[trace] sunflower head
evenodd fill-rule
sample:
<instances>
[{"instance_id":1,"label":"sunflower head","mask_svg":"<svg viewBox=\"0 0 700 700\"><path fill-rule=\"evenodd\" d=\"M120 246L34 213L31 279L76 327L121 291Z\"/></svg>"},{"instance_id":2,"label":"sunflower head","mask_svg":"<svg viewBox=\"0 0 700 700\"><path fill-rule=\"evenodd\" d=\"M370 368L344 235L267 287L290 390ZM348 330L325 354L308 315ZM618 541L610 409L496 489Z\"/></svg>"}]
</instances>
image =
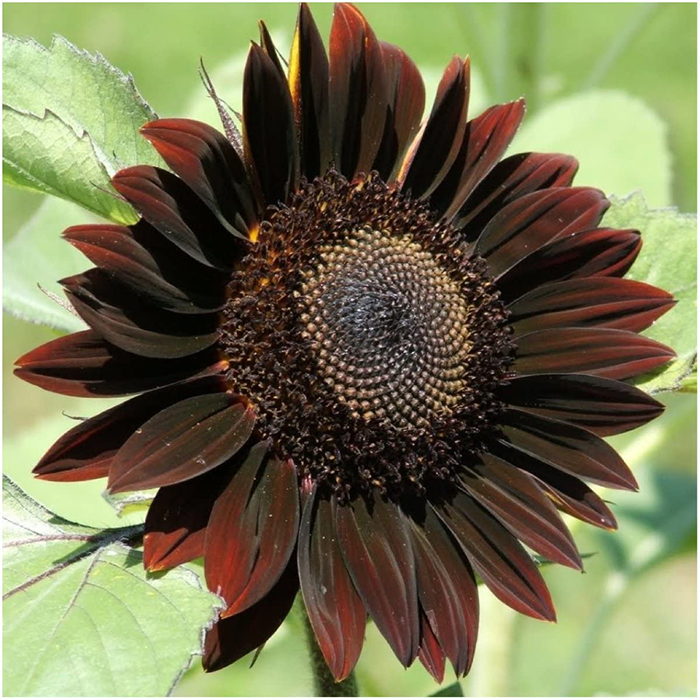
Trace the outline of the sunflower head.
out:
<instances>
[{"instance_id":1,"label":"sunflower head","mask_svg":"<svg viewBox=\"0 0 700 700\"><path fill-rule=\"evenodd\" d=\"M135 226L72 226L64 234L96 267L62 281L70 301L89 329L48 343L19 359L17 376L54 392L77 396L136 396L80 424L53 445L34 470L40 478L61 482L106 477L111 491L159 488L145 523L144 560L150 570L166 569L203 555L208 586L225 598L227 608L207 638L204 665L214 671L262 645L280 625L300 589L319 646L337 680L348 676L359 657L368 614L406 667L417 658L439 680L448 659L459 676L470 669L478 629L477 572L498 598L525 615L553 620L552 600L528 550L577 569L583 564L559 510L606 529L616 527L612 511L586 483L636 489L633 473L602 437L632 429L658 416L663 406L625 381L671 360L674 351L638 334L674 304L668 293L623 278L641 248L640 232L600 227L608 202L598 189L571 186L578 163L564 154L525 153L502 158L525 113L522 99L468 118L470 61L456 58L447 66L428 114L420 72L401 49L379 41L358 9L342 3L335 8L328 56L307 6L301 6L286 72L264 24L245 65L241 133L215 94L227 135L188 119L157 119L141 129L170 168L130 167L113 176L114 189L142 215Z\"/></svg>"}]
</instances>

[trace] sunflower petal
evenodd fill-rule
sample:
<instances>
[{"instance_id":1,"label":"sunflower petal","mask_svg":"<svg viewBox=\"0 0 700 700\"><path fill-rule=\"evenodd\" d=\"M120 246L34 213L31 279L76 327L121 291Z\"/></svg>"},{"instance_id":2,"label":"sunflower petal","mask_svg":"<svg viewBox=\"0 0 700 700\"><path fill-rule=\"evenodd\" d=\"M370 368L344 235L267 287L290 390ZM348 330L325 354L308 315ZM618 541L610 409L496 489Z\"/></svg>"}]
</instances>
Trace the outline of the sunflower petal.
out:
<instances>
[{"instance_id":1,"label":"sunflower petal","mask_svg":"<svg viewBox=\"0 0 700 700\"><path fill-rule=\"evenodd\" d=\"M436 507L437 513L460 544L475 570L479 573L490 590L507 605L524 614L535 618L554 621L556 617L550 594L543 579L532 559L516 539L495 519L465 494L459 493L451 501Z\"/></svg>"},{"instance_id":2,"label":"sunflower petal","mask_svg":"<svg viewBox=\"0 0 700 700\"><path fill-rule=\"evenodd\" d=\"M553 466L547 462L506 442L502 441L488 444L488 452L516 468L532 475L542 487L546 494L559 509L583 521L608 530L616 529L617 525L614 515L598 495L579 479Z\"/></svg>"},{"instance_id":3,"label":"sunflower petal","mask_svg":"<svg viewBox=\"0 0 700 700\"><path fill-rule=\"evenodd\" d=\"M460 151L449 172L431 197L431 205L446 221L451 221L482 179L488 174L501 157L513 138L523 118L525 111L525 101L521 99L514 102L491 107L474 119L467 123Z\"/></svg>"},{"instance_id":4,"label":"sunflower petal","mask_svg":"<svg viewBox=\"0 0 700 700\"><path fill-rule=\"evenodd\" d=\"M151 359L125 352L106 342L91 329L61 337L40 346L16 360L18 367L15 371L16 376L32 384L53 392L70 396L85 397L118 396L137 393L168 385L197 376L219 373L227 367L226 362L221 360L217 349L207 349L198 354L175 360Z\"/></svg>"},{"instance_id":5,"label":"sunflower petal","mask_svg":"<svg viewBox=\"0 0 700 700\"><path fill-rule=\"evenodd\" d=\"M387 84L384 72L382 49L373 31L360 11L352 5L339 3L335 5L330 37L330 99L331 129L335 167L347 178L351 179L359 172L369 172L379 149L385 125L387 109Z\"/></svg>"},{"instance_id":6,"label":"sunflower petal","mask_svg":"<svg viewBox=\"0 0 700 700\"><path fill-rule=\"evenodd\" d=\"M445 665L445 655L441 648L439 643L432 631L424 612L421 612L421 642L418 657L424 667L437 683L441 683L444 677Z\"/></svg>"},{"instance_id":7,"label":"sunflower petal","mask_svg":"<svg viewBox=\"0 0 700 700\"><path fill-rule=\"evenodd\" d=\"M388 183L393 181L407 147L418 131L425 106L425 88L419 71L408 55L399 48L384 42L380 42L385 67L388 96L388 106L384 131L378 153L371 169L378 171L381 178Z\"/></svg>"},{"instance_id":8,"label":"sunflower petal","mask_svg":"<svg viewBox=\"0 0 700 700\"><path fill-rule=\"evenodd\" d=\"M600 436L606 436L625 432L648 422L663 412L664 406L641 390L618 381L581 374L546 374L514 378L507 386L500 388L500 396L505 403L532 413L578 425Z\"/></svg>"},{"instance_id":9,"label":"sunflower petal","mask_svg":"<svg viewBox=\"0 0 700 700\"><path fill-rule=\"evenodd\" d=\"M171 169L200 197L224 228L243 237L248 237L248 231L257 225L260 207L255 200L244 164L229 141L215 129L204 123L188 119L159 119L146 124L139 130L153 145Z\"/></svg>"},{"instance_id":10,"label":"sunflower petal","mask_svg":"<svg viewBox=\"0 0 700 700\"><path fill-rule=\"evenodd\" d=\"M472 663L478 631L479 604L475 578L469 563L450 537L432 509L427 509L424 523L418 524L411 521L411 536L415 553L419 599L423 614L437 640L443 656L448 656L458 677L466 675ZM426 639L425 628L421 627L424 641Z\"/></svg>"},{"instance_id":11,"label":"sunflower petal","mask_svg":"<svg viewBox=\"0 0 700 700\"><path fill-rule=\"evenodd\" d=\"M301 154L301 173L310 181L325 173L331 162L331 140L329 114L329 67L327 55L320 34L307 4L301 3L289 61L289 86L293 103Z\"/></svg>"},{"instance_id":12,"label":"sunflower petal","mask_svg":"<svg viewBox=\"0 0 700 700\"><path fill-rule=\"evenodd\" d=\"M621 277L628 271L641 249L642 241L638 232L631 230L596 229L577 233L562 239L557 239L525 256L499 278L498 285L504 300L509 301L515 299L536 287L549 283L569 279L579 279L589 277Z\"/></svg>"},{"instance_id":13,"label":"sunflower petal","mask_svg":"<svg viewBox=\"0 0 700 700\"><path fill-rule=\"evenodd\" d=\"M127 352L150 358L175 359L196 354L213 345L218 339L216 314L188 315L175 314L147 304L99 268L94 268L82 274L60 280L69 300L77 312L89 326L108 342Z\"/></svg>"},{"instance_id":14,"label":"sunflower petal","mask_svg":"<svg viewBox=\"0 0 700 700\"><path fill-rule=\"evenodd\" d=\"M134 398L83 421L67 432L52 445L32 471L38 478L53 481L83 481L107 476L110 465L117 452L139 427L157 413L174 402L190 396L223 390L224 386L219 378L207 377L158 389Z\"/></svg>"},{"instance_id":15,"label":"sunflower petal","mask_svg":"<svg viewBox=\"0 0 700 700\"><path fill-rule=\"evenodd\" d=\"M164 409L147 421L126 442L112 461L107 489L112 493L166 486L188 480L217 467L241 449L251 435L255 420L254 412L236 396L223 392L187 398Z\"/></svg>"},{"instance_id":16,"label":"sunflower petal","mask_svg":"<svg viewBox=\"0 0 700 700\"><path fill-rule=\"evenodd\" d=\"M482 454L482 464L470 465L469 470L460 477L460 484L467 493L489 511L519 539L538 553L565 566L582 570L582 561L570 532L552 505L531 477L513 468L508 464L489 454Z\"/></svg>"},{"instance_id":17,"label":"sunflower petal","mask_svg":"<svg viewBox=\"0 0 700 700\"><path fill-rule=\"evenodd\" d=\"M150 224L166 238L196 261L208 267L221 270L230 269L233 264L245 251L242 239L233 235L223 227L205 204L183 180L165 170L149 166L135 166L118 171L112 178L112 185L139 213Z\"/></svg>"},{"instance_id":18,"label":"sunflower petal","mask_svg":"<svg viewBox=\"0 0 700 700\"><path fill-rule=\"evenodd\" d=\"M228 482L231 469L227 464L186 481L159 489L147 513L145 524L144 547L144 567L150 571L158 571L174 567L200 557L204 556L206 530L211 510L216 499Z\"/></svg>"},{"instance_id":19,"label":"sunflower petal","mask_svg":"<svg viewBox=\"0 0 700 700\"><path fill-rule=\"evenodd\" d=\"M219 670L233 663L252 651L263 646L284 621L291 609L299 587L296 568L291 561L275 585L264 598L237 615L220 619L206 634L202 663L205 671L210 672Z\"/></svg>"},{"instance_id":20,"label":"sunflower petal","mask_svg":"<svg viewBox=\"0 0 700 700\"><path fill-rule=\"evenodd\" d=\"M64 231L63 237L85 255L89 260L122 283L135 293L161 308L178 313L202 313L221 310L225 296L225 285L222 283L220 292L217 296L209 297L195 291L186 291L178 281L167 281L158 261L151 252L138 242L127 228L117 226L96 224L92 225L70 227Z\"/></svg>"},{"instance_id":21,"label":"sunflower petal","mask_svg":"<svg viewBox=\"0 0 700 700\"><path fill-rule=\"evenodd\" d=\"M475 252L487 260L490 274L497 278L501 276L522 259L524 251L529 252L537 249L553 240L563 238L576 232L593 228L598 224L609 203L601 192L592 188L548 188L519 198L508 205L495 216L484 229L476 243Z\"/></svg>"},{"instance_id":22,"label":"sunflower petal","mask_svg":"<svg viewBox=\"0 0 700 700\"><path fill-rule=\"evenodd\" d=\"M560 154L523 153L508 157L496 164L469 196L455 216L453 223L457 227L464 230L466 239L471 242L475 240L490 220L509 203L523 196L543 189L570 186L578 168L578 162L573 157Z\"/></svg>"},{"instance_id":23,"label":"sunflower petal","mask_svg":"<svg viewBox=\"0 0 700 700\"><path fill-rule=\"evenodd\" d=\"M289 195L298 186L299 172L299 158L291 97L287 84L272 60L261 47L252 43L244 73L243 100L243 133L246 158L250 166L255 168L265 203L270 206L286 201Z\"/></svg>"},{"instance_id":24,"label":"sunflower petal","mask_svg":"<svg viewBox=\"0 0 700 700\"><path fill-rule=\"evenodd\" d=\"M613 488L632 490L637 490L637 484L633 474L617 452L603 440L589 431L571 424L522 411L510 409L502 417L502 429L506 440L519 449L533 455L550 464L579 478Z\"/></svg>"},{"instance_id":25,"label":"sunflower petal","mask_svg":"<svg viewBox=\"0 0 700 700\"><path fill-rule=\"evenodd\" d=\"M579 372L612 379L626 379L649 372L677 357L672 349L656 341L633 332L611 329L566 327L553 329L537 330L516 338L517 356L512 369L521 375L572 372Z\"/></svg>"},{"instance_id":26,"label":"sunflower petal","mask_svg":"<svg viewBox=\"0 0 700 700\"><path fill-rule=\"evenodd\" d=\"M468 58L464 61L455 56L446 69L438 87L431 113L418 135L416 136L402 165L398 180L403 191L416 199L429 197L442 181L450 170L461 148L466 128L466 116L469 98L470 63Z\"/></svg>"},{"instance_id":27,"label":"sunflower petal","mask_svg":"<svg viewBox=\"0 0 700 700\"><path fill-rule=\"evenodd\" d=\"M340 681L348 677L357 662L363 645L366 620L366 611L346 569L337 541L332 505L330 500L317 496L315 488L305 503L299 531L298 564L301 589L308 616L320 648L335 680Z\"/></svg>"},{"instance_id":28,"label":"sunflower petal","mask_svg":"<svg viewBox=\"0 0 700 700\"><path fill-rule=\"evenodd\" d=\"M420 640L419 615L414 555L411 548L410 535L406 518L395 503L384 501L377 493L369 506L362 497L349 504L336 507L336 528L339 544L355 587L379 630L387 640L401 663L407 667L417 657Z\"/></svg>"},{"instance_id":29,"label":"sunflower petal","mask_svg":"<svg viewBox=\"0 0 700 700\"><path fill-rule=\"evenodd\" d=\"M665 291L644 283L632 280L602 277L566 280L537 287L509 305L509 324L514 330L516 337L536 330L577 326L611 328L640 333L676 304L674 298Z\"/></svg>"},{"instance_id":30,"label":"sunflower petal","mask_svg":"<svg viewBox=\"0 0 700 700\"><path fill-rule=\"evenodd\" d=\"M205 575L209 589L219 593L229 605L223 616L228 617L242 612L256 603L270 591L286 568L297 540L299 517L299 501L296 471L291 461L282 461L268 455L269 442L261 442L251 448L247 457L224 491L217 499L210 516L205 545Z\"/></svg>"}]
</instances>

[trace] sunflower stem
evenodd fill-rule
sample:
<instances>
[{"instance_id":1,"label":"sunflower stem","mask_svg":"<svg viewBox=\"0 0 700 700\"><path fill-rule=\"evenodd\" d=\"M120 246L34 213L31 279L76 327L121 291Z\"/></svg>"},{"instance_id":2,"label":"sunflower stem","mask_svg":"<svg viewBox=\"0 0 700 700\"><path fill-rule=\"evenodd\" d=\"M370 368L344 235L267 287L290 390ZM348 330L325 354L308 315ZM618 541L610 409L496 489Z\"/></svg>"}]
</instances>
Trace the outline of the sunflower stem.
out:
<instances>
[{"instance_id":1,"label":"sunflower stem","mask_svg":"<svg viewBox=\"0 0 700 700\"><path fill-rule=\"evenodd\" d=\"M351 673L349 677L342 681L336 682L329 669L318 644L304 605L300 599L298 606L304 624L314 680L315 697L358 697L358 690L354 672Z\"/></svg>"}]
</instances>

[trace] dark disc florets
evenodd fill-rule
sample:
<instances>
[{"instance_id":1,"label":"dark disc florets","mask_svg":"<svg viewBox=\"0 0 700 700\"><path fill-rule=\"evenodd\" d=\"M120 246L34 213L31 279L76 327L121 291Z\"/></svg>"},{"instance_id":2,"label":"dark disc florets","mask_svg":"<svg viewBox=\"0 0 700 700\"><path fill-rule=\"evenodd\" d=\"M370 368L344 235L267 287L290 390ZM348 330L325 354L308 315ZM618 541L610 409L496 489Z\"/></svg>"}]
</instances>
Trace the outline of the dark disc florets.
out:
<instances>
[{"instance_id":1,"label":"dark disc florets","mask_svg":"<svg viewBox=\"0 0 700 700\"><path fill-rule=\"evenodd\" d=\"M261 227L257 245L233 276L221 334L223 347L230 363L229 379L234 390L248 396L257 409L261 434L272 439L299 468L343 497L374 485L394 497L452 478L462 463L477 449L480 436L491 427L500 408L492 390L505 378L513 352L505 311L480 259L471 256L452 227L432 220L428 207L394 192L373 174L350 183L332 171L324 178L304 184L288 206L273 211Z\"/></svg>"}]
</instances>

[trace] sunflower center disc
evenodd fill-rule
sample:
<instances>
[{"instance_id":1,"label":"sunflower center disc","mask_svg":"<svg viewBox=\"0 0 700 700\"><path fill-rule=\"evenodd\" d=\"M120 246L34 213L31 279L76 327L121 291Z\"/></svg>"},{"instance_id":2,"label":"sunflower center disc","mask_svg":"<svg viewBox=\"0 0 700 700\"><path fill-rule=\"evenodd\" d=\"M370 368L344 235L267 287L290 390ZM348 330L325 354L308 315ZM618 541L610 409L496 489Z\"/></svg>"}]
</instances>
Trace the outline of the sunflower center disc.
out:
<instances>
[{"instance_id":1,"label":"sunflower center disc","mask_svg":"<svg viewBox=\"0 0 700 700\"><path fill-rule=\"evenodd\" d=\"M321 246L316 264L303 271L301 320L306 325L303 334L316 354L320 374L355 417L386 420L396 427L427 425L431 417L450 411L459 401L464 388L465 362L469 354L468 309L456 283L442 270L432 254L406 237L393 237L388 233L365 228L353 232L342 244Z\"/></svg>"},{"instance_id":2,"label":"sunflower center disc","mask_svg":"<svg viewBox=\"0 0 700 700\"><path fill-rule=\"evenodd\" d=\"M487 274L484 261L471 255L459 232L446 223L434 220L427 206L405 197L372 174L350 181L330 170L324 177L302 185L286 205L268 211L255 246L231 277L228 302L222 313L219 344L229 363L227 378L232 391L249 397L257 415L257 435L274 440L283 457L292 459L303 477L307 475L341 500L376 487L393 498L442 487L479 448L481 437L502 408L493 389L507 376L512 348L506 313Z\"/></svg>"}]
</instances>

